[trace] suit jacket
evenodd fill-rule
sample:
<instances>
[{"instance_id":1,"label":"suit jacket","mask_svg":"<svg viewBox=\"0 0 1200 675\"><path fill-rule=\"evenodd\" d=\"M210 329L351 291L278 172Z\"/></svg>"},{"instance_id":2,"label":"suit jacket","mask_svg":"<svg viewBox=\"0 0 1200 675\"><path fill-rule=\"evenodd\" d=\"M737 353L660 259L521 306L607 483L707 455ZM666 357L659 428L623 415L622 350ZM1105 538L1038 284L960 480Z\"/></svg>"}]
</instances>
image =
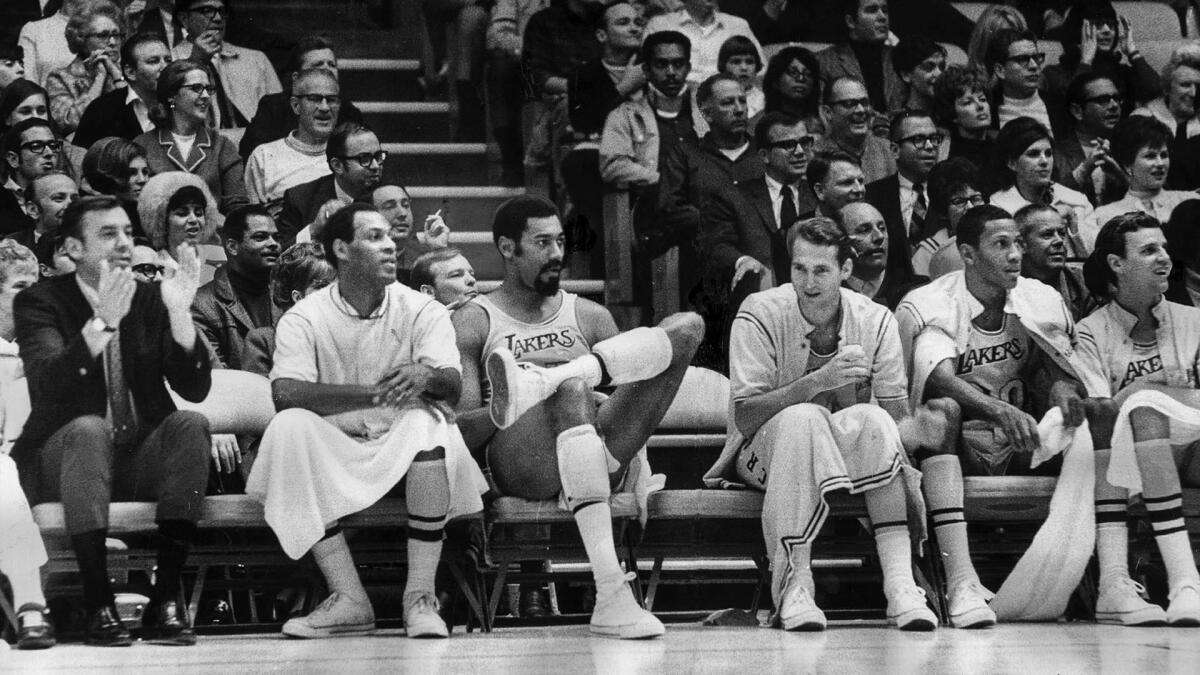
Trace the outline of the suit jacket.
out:
<instances>
[{"instance_id":1,"label":"suit jacket","mask_svg":"<svg viewBox=\"0 0 1200 675\"><path fill-rule=\"evenodd\" d=\"M34 227L35 223L27 214L18 200L10 191L0 186L0 236L4 236Z\"/></svg>"},{"instance_id":2,"label":"suit jacket","mask_svg":"<svg viewBox=\"0 0 1200 675\"><path fill-rule=\"evenodd\" d=\"M904 221L900 200L900 187L898 173L868 184L866 188L866 200L882 214L887 226L889 243L888 260L889 275L894 276L898 274L906 278L912 275L912 249L916 242L910 244L907 225ZM917 237L917 241L929 235L922 233Z\"/></svg>"},{"instance_id":3,"label":"suit jacket","mask_svg":"<svg viewBox=\"0 0 1200 675\"><path fill-rule=\"evenodd\" d=\"M282 87L271 61L263 52L239 46L226 41L221 52L213 57L210 62L202 65L214 67L220 80L221 92L247 122L255 116L259 102L265 95L282 91ZM175 45L172 51L175 59L191 59L192 45L189 41Z\"/></svg>"},{"instance_id":4,"label":"suit jacket","mask_svg":"<svg viewBox=\"0 0 1200 675\"><path fill-rule=\"evenodd\" d=\"M126 104L128 89L120 88L106 93L92 101L84 111L72 141L76 145L86 149L102 138L114 136L133 141L144 132L132 108ZM154 105L152 100L148 105Z\"/></svg>"},{"instance_id":5,"label":"suit jacket","mask_svg":"<svg viewBox=\"0 0 1200 675\"><path fill-rule=\"evenodd\" d=\"M831 83L839 77L849 77L865 82L862 70L857 58L849 44L843 41L823 50L817 54L823 91L827 91ZM888 108L877 112L892 113L903 108L908 96L908 89L895 70L892 59L892 47L886 45L883 49L883 96Z\"/></svg>"},{"instance_id":6,"label":"suit jacket","mask_svg":"<svg viewBox=\"0 0 1200 675\"><path fill-rule=\"evenodd\" d=\"M187 158L183 157L178 149L170 132L161 127L137 136L134 141L146 151L147 164L153 174L171 171L184 171L195 174L203 179L218 202L220 213L227 213L235 207L248 203L244 180L243 163L232 142L220 134L203 127L197 131L194 143Z\"/></svg>"},{"instance_id":7,"label":"suit jacket","mask_svg":"<svg viewBox=\"0 0 1200 675\"><path fill-rule=\"evenodd\" d=\"M261 327L255 324L234 293L226 265L215 270L213 279L199 289L193 302L192 311L193 319L201 334L212 348L220 367L242 370L247 336L250 330ZM271 327L277 322L283 311L271 302Z\"/></svg>"},{"instance_id":8,"label":"suit jacket","mask_svg":"<svg viewBox=\"0 0 1200 675\"><path fill-rule=\"evenodd\" d=\"M618 92L602 61L598 59L588 62L573 71L568 77L568 114L572 130L583 137L598 136L603 132L608 115L624 101ZM641 67L636 65L629 67Z\"/></svg>"},{"instance_id":9,"label":"suit jacket","mask_svg":"<svg viewBox=\"0 0 1200 675\"><path fill-rule=\"evenodd\" d=\"M257 111L247 127L239 145L239 153L243 159L248 158L255 148L260 145L284 138L298 126L298 117L292 110L290 102L291 92L286 91L264 95L259 102ZM352 122L363 124L362 112L349 100L343 99L336 123Z\"/></svg>"},{"instance_id":10,"label":"suit jacket","mask_svg":"<svg viewBox=\"0 0 1200 675\"><path fill-rule=\"evenodd\" d=\"M31 413L11 452L17 465L27 494L35 503L39 500L37 455L45 441L68 422L84 415L106 416L108 401L103 355L92 357L80 331L95 314L79 287L74 273L43 280L16 296L13 311L17 341L29 388ZM156 428L176 408L166 389L166 383L185 400L199 402L207 396L212 382L208 351L197 333L190 355L175 343L157 284L138 284L130 310L119 326L124 373L140 422L140 431L144 436Z\"/></svg>"},{"instance_id":11,"label":"suit jacket","mask_svg":"<svg viewBox=\"0 0 1200 675\"><path fill-rule=\"evenodd\" d=\"M279 243L284 250L293 244L297 233L315 219L322 205L337 196L334 183L335 177L330 174L290 188L284 192L282 211L277 221Z\"/></svg>"},{"instance_id":12,"label":"suit jacket","mask_svg":"<svg viewBox=\"0 0 1200 675\"><path fill-rule=\"evenodd\" d=\"M700 257L707 277L714 277L722 283L727 283L739 258L744 255L749 255L773 271L776 285L790 281L790 258L786 249L786 232L794 223L781 224L777 222L765 177L741 183L713 197L705 206L701 215L701 224L697 239ZM806 182L801 182L797 207L798 220L810 217L816 212L816 197Z\"/></svg>"}]
</instances>

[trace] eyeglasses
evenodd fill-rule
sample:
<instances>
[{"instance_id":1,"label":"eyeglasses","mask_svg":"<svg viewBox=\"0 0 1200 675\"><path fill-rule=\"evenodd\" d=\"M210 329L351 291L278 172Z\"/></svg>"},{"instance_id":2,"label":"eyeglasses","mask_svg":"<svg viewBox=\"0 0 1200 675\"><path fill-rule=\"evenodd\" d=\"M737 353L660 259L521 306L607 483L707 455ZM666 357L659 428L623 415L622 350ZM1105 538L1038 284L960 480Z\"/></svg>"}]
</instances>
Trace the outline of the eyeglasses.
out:
<instances>
[{"instance_id":1,"label":"eyeglasses","mask_svg":"<svg viewBox=\"0 0 1200 675\"><path fill-rule=\"evenodd\" d=\"M200 15L209 20L213 19L218 15L224 18L229 16L230 10L224 7L208 6L190 8L189 11Z\"/></svg>"},{"instance_id":2,"label":"eyeglasses","mask_svg":"<svg viewBox=\"0 0 1200 675\"><path fill-rule=\"evenodd\" d=\"M972 206L979 206L985 203L984 197L978 193L974 193L963 197L956 197L949 199L949 204L957 208L961 208L969 203Z\"/></svg>"},{"instance_id":3,"label":"eyeglasses","mask_svg":"<svg viewBox=\"0 0 1200 675\"><path fill-rule=\"evenodd\" d=\"M918 148L926 146L928 144L938 148L945 140L945 135L941 133L933 133L935 134L923 135L919 134L910 136L900 139L900 143L909 143Z\"/></svg>"},{"instance_id":4,"label":"eyeglasses","mask_svg":"<svg viewBox=\"0 0 1200 675\"><path fill-rule=\"evenodd\" d=\"M785 71L785 73L788 77L794 80L809 80L814 78L810 70L798 68L790 68Z\"/></svg>"},{"instance_id":5,"label":"eyeglasses","mask_svg":"<svg viewBox=\"0 0 1200 675\"><path fill-rule=\"evenodd\" d=\"M373 153L369 152L360 153L352 156L341 156L340 159L345 160L353 160L365 167L370 165L373 160L382 165L386 159L388 155L387 151L380 150Z\"/></svg>"},{"instance_id":6,"label":"eyeglasses","mask_svg":"<svg viewBox=\"0 0 1200 675\"><path fill-rule=\"evenodd\" d=\"M190 91L194 94L198 96L204 93L210 94L210 96L215 94L217 90L216 86L209 84L195 83L193 84L187 84L179 86L181 90L185 89Z\"/></svg>"},{"instance_id":7,"label":"eyeglasses","mask_svg":"<svg viewBox=\"0 0 1200 675\"><path fill-rule=\"evenodd\" d=\"M815 144L815 137L810 135L806 135L798 138L776 141L765 144L768 149L774 149L778 148L790 153L794 153L799 147L807 151Z\"/></svg>"},{"instance_id":8,"label":"eyeglasses","mask_svg":"<svg viewBox=\"0 0 1200 675\"><path fill-rule=\"evenodd\" d=\"M103 32L94 32L85 34L85 38L94 38L106 42L111 40L122 41L126 35L120 31L105 31Z\"/></svg>"},{"instance_id":9,"label":"eyeglasses","mask_svg":"<svg viewBox=\"0 0 1200 675\"><path fill-rule=\"evenodd\" d=\"M1090 103L1099 105L1104 107L1108 107L1114 103L1121 106L1124 102L1124 99L1118 94L1104 94L1084 99L1084 103Z\"/></svg>"},{"instance_id":10,"label":"eyeglasses","mask_svg":"<svg viewBox=\"0 0 1200 675\"><path fill-rule=\"evenodd\" d=\"M321 105L323 102L331 107L340 105L341 100L339 95L300 94L295 97L313 105Z\"/></svg>"},{"instance_id":11,"label":"eyeglasses","mask_svg":"<svg viewBox=\"0 0 1200 675\"><path fill-rule=\"evenodd\" d=\"M1006 62L1024 65L1029 65L1031 62L1038 66L1042 66L1046 59L1046 54L1042 52L1036 52L1027 54L1010 56L1006 58Z\"/></svg>"},{"instance_id":12,"label":"eyeglasses","mask_svg":"<svg viewBox=\"0 0 1200 675\"><path fill-rule=\"evenodd\" d=\"M837 106L848 112L852 111L861 106L863 108L867 110L871 109L870 98L859 98L857 99L845 99L837 101L832 101L828 104L832 106Z\"/></svg>"},{"instance_id":13,"label":"eyeglasses","mask_svg":"<svg viewBox=\"0 0 1200 675\"><path fill-rule=\"evenodd\" d=\"M48 141L30 141L20 144L19 149L35 154L41 154L47 149L57 153L62 150L64 143L60 140L50 140Z\"/></svg>"},{"instance_id":14,"label":"eyeglasses","mask_svg":"<svg viewBox=\"0 0 1200 675\"><path fill-rule=\"evenodd\" d=\"M152 278L158 275L163 274L164 270L163 266L150 263L139 263L141 264L132 265L131 270L133 273Z\"/></svg>"}]
</instances>

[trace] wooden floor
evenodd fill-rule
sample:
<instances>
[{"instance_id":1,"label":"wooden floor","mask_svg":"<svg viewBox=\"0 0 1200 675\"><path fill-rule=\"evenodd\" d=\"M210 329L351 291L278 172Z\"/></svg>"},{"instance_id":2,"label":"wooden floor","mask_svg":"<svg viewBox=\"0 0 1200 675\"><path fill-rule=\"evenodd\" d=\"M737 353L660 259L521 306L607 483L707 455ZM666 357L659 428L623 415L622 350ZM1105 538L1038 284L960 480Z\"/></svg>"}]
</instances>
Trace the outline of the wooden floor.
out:
<instances>
[{"instance_id":1,"label":"wooden floor","mask_svg":"<svg viewBox=\"0 0 1200 675\"><path fill-rule=\"evenodd\" d=\"M905 633L867 622L842 622L819 634L787 633L772 629L702 627L696 624L673 624L661 640L632 642L590 637L585 626L507 629L488 635L456 633L449 641L409 641L398 631L384 631L372 637L316 641L287 640L267 635L204 638L196 648L176 648L140 645L127 649L101 649L69 644L44 652L0 651L0 672L177 673L339 673L380 672L425 674L458 673L535 675L541 673L811 673L964 674L1018 673L1025 675L1046 673L1103 675L1200 673L1200 629L1128 628L1082 624L1007 625L981 631L940 630L932 634Z\"/></svg>"}]
</instances>

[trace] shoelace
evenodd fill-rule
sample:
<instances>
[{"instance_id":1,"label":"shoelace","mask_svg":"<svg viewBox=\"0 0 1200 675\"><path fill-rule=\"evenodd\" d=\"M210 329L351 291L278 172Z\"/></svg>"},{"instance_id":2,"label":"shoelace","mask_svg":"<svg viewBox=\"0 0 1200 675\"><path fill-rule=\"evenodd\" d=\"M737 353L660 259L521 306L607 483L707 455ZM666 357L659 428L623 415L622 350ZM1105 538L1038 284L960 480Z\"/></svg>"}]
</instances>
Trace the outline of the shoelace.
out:
<instances>
[{"instance_id":1,"label":"shoelace","mask_svg":"<svg viewBox=\"0 0 1200 675\"><path fill-rule=\"evenodd\" d=\"M313 610L309 615L310 618L331 611L332 607L337 601L341 594L337 592L332 593Z\"/></svg>"},{"instance_id":2,"label":"shoelace","mask_svg":"<svg viewBox=\"0 0 1200 675\"><path fill-rule=\"evenodd\" d=\"M438 610L440 605L435 597L427 593L423 593L414 600L410 606L413 611L423 606L428 609L436 613Z\"/></svg>"},{"instance_id":3,"label":"shoelace","mask_svg":"<svg viewBox=\"0 0 1200 675\"><path fill-rule=\"evenodd\" d=\"M982 585L977 579L971 581L962 583L955 587L955 595L967 591L973 591L982 597L986 600L992 599L995 594Z\"/></svg>"},{"instance_id":4,"label":"shoelace","mask_svg":"<svg viewBox=\"0 0 1200 675\"><path fill-rule=\"evenodd\" d=\"M1137 596L1144 599L1147 591L1141 583L1137 582L1130 578L1123 578L1118 584L1119 588L1132 590Z\"/></svg>"}]
</instances>

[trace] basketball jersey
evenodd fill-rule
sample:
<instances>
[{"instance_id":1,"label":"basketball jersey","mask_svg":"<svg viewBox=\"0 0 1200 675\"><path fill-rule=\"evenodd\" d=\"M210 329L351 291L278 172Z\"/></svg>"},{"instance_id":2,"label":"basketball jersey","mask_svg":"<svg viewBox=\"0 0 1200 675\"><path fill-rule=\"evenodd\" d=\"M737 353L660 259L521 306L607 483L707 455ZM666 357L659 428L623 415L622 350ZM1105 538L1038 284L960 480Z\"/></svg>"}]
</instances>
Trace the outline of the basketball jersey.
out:
<instances>
[{"instance_id":1,"label":"basketball jersey","mask_svg":"<svg viewBox=\"0 0 1200 675\"><path fill-rule=\"evenodd\" d=\"M1031 339L1015 315L1005 314L1003 324L999 330L992 332L981 330L972 321L966 351L958 357L956 373L960 378L982 390L989 396L999 399L1021 409L1025 406L1026 392L1022 374L1031 352Z\"/></svg>"},{"instance_id":2,"label":"basketball jersey","mask_svg":"<svg viewBox=\"0 0 1200 675\"><path fill-rule=\"evenodd\" d=\"M509 349L518 363L529 363L544 367L559 365L591 352L591 347L579 325L576 310L577 296L560 290L561 303L557 312L539 323L533 324L521 321L504 312L486 296L480 296L473 300L484 309L489 319L489 331L484 344L483 358L502 347Z\"/></svg>"},{"instance_id":3,"label":"basketball jersey","mask_svg":"<svg viewBox=\"0 0 1200 675\"><path fill-rule=\"evenodd\" d=\"M1146 382L1164 385L1168 384L1164 373L1162 357L1159 350L1157 338L1148 343L1133 343L1133 349L1130 357L1126 363L1121 380L1113 393L1117 393L1138 380L1145 380Z\"/></svg>"}]
</instances>

